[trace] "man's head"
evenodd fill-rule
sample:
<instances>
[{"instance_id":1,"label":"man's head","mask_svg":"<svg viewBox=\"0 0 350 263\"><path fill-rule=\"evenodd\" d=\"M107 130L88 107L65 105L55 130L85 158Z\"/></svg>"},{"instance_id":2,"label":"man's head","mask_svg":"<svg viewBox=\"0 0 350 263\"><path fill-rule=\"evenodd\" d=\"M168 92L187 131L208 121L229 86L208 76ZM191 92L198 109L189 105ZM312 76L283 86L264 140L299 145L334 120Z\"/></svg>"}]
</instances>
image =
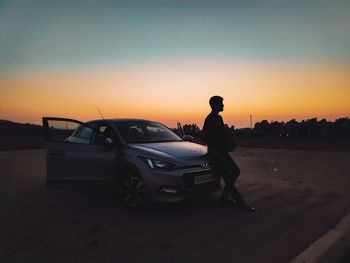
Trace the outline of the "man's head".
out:
<instances>
[{"instance_id":1,"label":"man's head","mask_svg":"<svg viewBox=\"0 0 350 263\"><path fill-rule=\"evenodd\" d=\"M223 111L224 106L223 103L223 98L219 96L214 96L210 98L209 103L212 110L212 111L216 112L220 112Z\"/></svg>"}]
</instances>

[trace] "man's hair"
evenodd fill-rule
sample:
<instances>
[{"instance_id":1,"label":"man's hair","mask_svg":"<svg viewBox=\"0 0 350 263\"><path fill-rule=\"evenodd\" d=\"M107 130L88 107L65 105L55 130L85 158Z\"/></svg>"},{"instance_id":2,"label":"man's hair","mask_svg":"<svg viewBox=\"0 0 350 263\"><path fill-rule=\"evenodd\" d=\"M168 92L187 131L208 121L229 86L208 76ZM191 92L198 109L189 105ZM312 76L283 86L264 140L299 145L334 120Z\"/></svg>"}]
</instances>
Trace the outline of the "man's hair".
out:
<instances>
[{"instance_id":1,"label":"man's hair","mask_svg":"<svg viewBox=\"0 0 350 263\"><path fill-rule=\"evenodd\" d=\"M217 105L221 103L222 103L223 99L221 96L212 96L209 101L210 106L212 109L216 108Z\"/></svg>"}]
</instances>

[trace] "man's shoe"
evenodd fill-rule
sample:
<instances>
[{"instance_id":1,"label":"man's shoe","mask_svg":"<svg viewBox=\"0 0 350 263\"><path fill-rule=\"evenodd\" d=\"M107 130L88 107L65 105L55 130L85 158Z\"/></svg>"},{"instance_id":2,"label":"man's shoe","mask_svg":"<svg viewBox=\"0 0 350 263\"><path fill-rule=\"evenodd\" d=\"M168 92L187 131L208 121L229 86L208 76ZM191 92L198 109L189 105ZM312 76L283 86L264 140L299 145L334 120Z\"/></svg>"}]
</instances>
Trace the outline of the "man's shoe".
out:
<instances>
[{"instance_id":1,"label":"man's shoe","mask_svg":"<svg viewBox=\"0 0 350 263\"><path fill-rule=\"evenodd\" d=\"M255 207L247 205L248 204L239 204L238 207L238 209L246 212L253 212L255 211Z\"/></svg>"}]
</instances>

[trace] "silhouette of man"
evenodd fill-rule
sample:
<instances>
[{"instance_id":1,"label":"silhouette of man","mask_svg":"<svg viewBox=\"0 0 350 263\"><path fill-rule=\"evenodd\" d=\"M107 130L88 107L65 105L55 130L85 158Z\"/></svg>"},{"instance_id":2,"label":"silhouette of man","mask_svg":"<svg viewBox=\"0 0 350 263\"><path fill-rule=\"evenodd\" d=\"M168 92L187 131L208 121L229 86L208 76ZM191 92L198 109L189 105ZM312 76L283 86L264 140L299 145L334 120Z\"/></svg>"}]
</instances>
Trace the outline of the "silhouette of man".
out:
<instances>
[{"instance_id":1,"label":"silhouette of man","mask_svg":"<svg viewBox=\"0 0 350 263\"><path fill-rule=\"evenodd\" d=\"M234 184L240 173L240 169L231 157L230 158L229 152L233 150L234 145L229 131L225 125L222 117L218 114L224 109L223 98L219 96L214 96L210 98L209 103L212 110L210 114L206 117L202 131L201 137L203 141L207 143L208 147L208 155L212 162L219 176L223 178L225 185L220 200L221 203L235 206L245 211L254 211L256 208L248 206L236 188ZM228 197L231 195L232 200Z\"/></svg>"}]
</instances>

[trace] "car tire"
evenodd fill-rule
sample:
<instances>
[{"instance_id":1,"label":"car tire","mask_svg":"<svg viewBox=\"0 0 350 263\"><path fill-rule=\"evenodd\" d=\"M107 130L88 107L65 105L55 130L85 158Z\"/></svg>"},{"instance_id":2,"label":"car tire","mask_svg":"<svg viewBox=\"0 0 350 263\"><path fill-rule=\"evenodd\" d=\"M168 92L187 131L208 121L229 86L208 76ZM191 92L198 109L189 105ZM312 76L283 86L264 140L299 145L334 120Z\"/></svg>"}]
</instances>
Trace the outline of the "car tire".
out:
<instances>
[{"instance_id":1,"label":"car tire","mask_svg":"<svg viewBox=\"0 0 350 263\"><path fill-rule=\"evenodd\" d=\"M134 209L142 207L145 203L144 196L144 182L143 178L138 175L134 173L130 173L123 176L122 177L119 186L119 191L120 199L122 203L123 206L127 208Z\"/></svg>"}]
</instances>

